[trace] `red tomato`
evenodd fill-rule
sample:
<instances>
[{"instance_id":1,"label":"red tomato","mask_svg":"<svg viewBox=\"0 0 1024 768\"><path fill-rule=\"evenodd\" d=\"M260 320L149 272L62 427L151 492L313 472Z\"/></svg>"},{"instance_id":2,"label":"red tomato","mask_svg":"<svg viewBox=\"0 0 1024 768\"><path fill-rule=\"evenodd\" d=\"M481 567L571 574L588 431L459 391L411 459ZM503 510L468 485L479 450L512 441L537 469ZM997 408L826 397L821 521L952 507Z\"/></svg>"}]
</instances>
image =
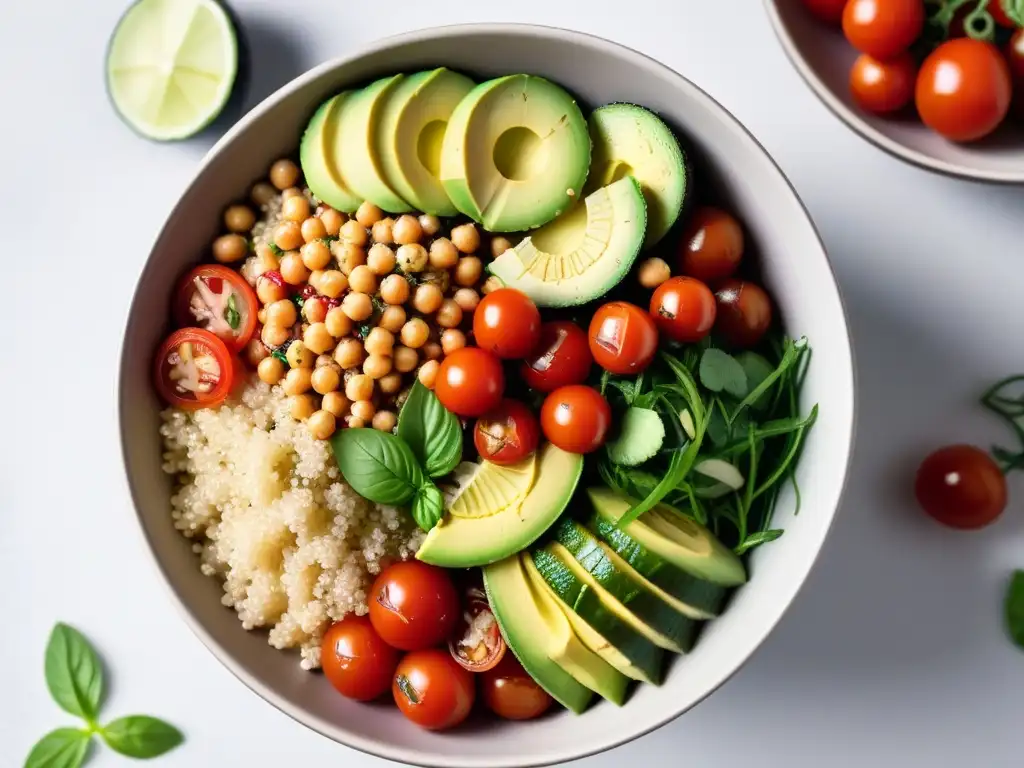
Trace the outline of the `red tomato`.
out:
<instances>
[{"instance_id":1,"label":"red tomato","mask_svg":"<svg viewBox=\"0 0 1024 768\"><path fill-rule=\"evenodd\" d=\"M683 234L679 259L680 271L684 274L706 282L711 282L731 276L739 266L744 250L744 237L742 228L736 219L725 211L711 207L697 208L691 217Z\"/></svg>"},{"instance_id":2,"label":"red tomato","mask_svg":"<svg viewBox=\"0 0 1024 768\"><path fill-rule=\"evenodd\" d=\"M905 51L923 32L925 20L924 3L920 0L850 0L844 9L842 23L844 34L852 45L860 51L881 60L889 59Z\"/></svg>"},{"instance_id":3,"label":"red tomato","mask_svg":"<svg viewBox=\"0 0 1024 768\"><path fill-rule=\"evenodd\" d=\"M487 351L474 347L464 347L453 352L443 360L438 370L434 390L441 403L450 411L464 417L478 417L497 406L501 400L505 385L503 369L497 357Z\"/></svg>"},{"instance_id":4,"label":"red tomato","mask_svg":"<svg viewBox=\"0 0 1024 768\"><path fill-rule=\"evenodd\" d=\"M1011 108L1018 119L1024 120L1024 29L1019 29L1010 39L1004 52L1010 68L1013 87L1013 94Z\"/></svg>"},{"instance_id":5,"label":"red tomato","mask_svg":"<svg viewBox=\"0 0 1024 768\"><path fill-rule=\"evenodd\" d=\"M464 601L465 610L462 622L453 639L449 641L449 650L452 656L459 665L471 672L478 673L487 671L497 666L506 654L506 645L484 591L477 586L467 588Z\"/></svg>"},{"instance_id":6,"label":"red tomato","mask_svg":"<svg viewBox=\"0 0 1024 768\"><path fill-rule=\"evenodd\" d=\"M233 353L245 346L253 334L256 327L259 304L255 293L242 276L236 271L220 265L203 265L189 272L180 283L173 306L174 320L179 327L200 327L217 335Z\"/></svg>"},{"instance_id":7,"label":"red tomato","mask_svg":"<svg viewBox=\"0 0 1024 768\"><path fill-rule=\"evenodd\" d=\"M990 524L1002 514L1007 502L1007 487L1005 477L993 460L987 453L973 446L960 444L940 448L924 459L916 473L915 494L919 503L926 513L947 526L962 529L976 529Z\"/></svg>"},{"instance_id":8,"label":"red tomato","mask_svg":"<svg viewBox=\"0 0 1024 768\"><path fill-rule=\"evenodd\" d=\"M731 346L741 348L756 346L768 329L772 320L772 305L767 293L754 282L731 279L722 283L715 295L717 306L717 318L714 330Z\"/></svg>"},{"instance_id":9,"label":"red tomato","mask_svg":"<svg viewBox=\"0 0 1024 768\"><path fill-rule=\"evenodd\" d=\"M915 62L910 53L903 53L888 61L880 61L866 54L861 54L854 63L850 76L850 90L857 104L865 111L877 114L886 114L900 110L913 100L917 70Z\"/></svg>"},{"instance_id":10,"label":"red tomato","mask_svg":"<svg viewBox=\"0 0 1024 768\"><path fill-rule=\"evenodd\" d=\"M843 14L843 10L848 0L803 0L803 2L810 12L820 20L830 24L837 25L841 22Z\"/></svg>"},{"instance_id":11,"label":"red tomato","mask_svg":"<svg viewBox=\"0 0 1024 768\"><path fill-rule=\"evenodd\" d=\"M501 718L513 720L524 720L536 718L549 709L553 703L553 699L532 679L515 657L507 653L497 667L483 674L481 678L481 693L486 706Z\"/></svg>"},{"instance_id":12,"label":"red tomato","mask_svg":"<svg viewBox=\"0 0 1024 768\"><path fill-rule=\"evenodd\" d=\"M401 660L395 673L392 691L397 706L410 721L427 729L441 730L453 727L464 721L469 714L475 701L475 686L474 675L456 663L448 651L432 648L409 653Z\"/></svg>"},{"instance_id":13,"label":"red tomato","mask_svg":"<svg viewBox=\"0 0 1024 768\"><path fill-rule=\"evenodd\" d=\"M222 340L211 332L196 328L186 328L173 332L159 349L155 364L155 383L160 396L170 405L185 409L194 409L218 406L226 399L233 386L236 371L234 358Z\"/></svg>"},{"instance_id":14,"label":"red tomato","mask_svg":"<svg viewBox=\"0 0 1024 768\"><path fill-rule=\"evenodd\" d=\"M504 359L516 359L526 357L536 346L540 337L541 321L540 313L533 301L518 289L501 288L483 297L473 314L473 331L476 345Z\"/></svg>"},{"instance_id":15,"label":"red tomato","mask_svg":"<svg viewBox=\"0 0 1024 768\"><path fill-rule=\"evenodd\" d=\"M512 464L524 459L536 450L539 440L540 427L537 418L525 404L511 399L504 399L496 408L488 412L478 419L474 428L474 445L482 458L497 464Z\"/></svg>"},{"instance_id":16,"label":"red tomato","mask_svg":"<svg viewBox=\"0 0 1024 768\"><path fill-rule=\"evenodd\" d=\"M921 119L931 128L952 141L967 142L979 139L992 132L1006 116L1012 96L1012 79L1009 65L993 44L969 38L958 38L943 43L926 58L918 73L915 100Z\"/></svg>"},{"instance_id":17,"label":"red tomato","mask_svg":"<svg viewBox=\"0 0 1024 768\"><path fill-rule=\"evenodd\" d=\"M458 594L447 572L443 569L414 560L392 564L380 573L373 584L368 597L369 617L374 629L389 645L402 650L410 651L434 646L447 640L460 617L460 608Z\"/></svg>"},{"instance_id":18,"label":"red tomato","mask_svg":"<svg viewBox=\"0 0 1024 768\"><path fill-rule=\"evenodd\" d=\"M606 399L593 388L582 385L570 385L558 389L547 396L541 409L541 424L545 437L552 443L563 450L573 453L586 454L594 451L604 444L612 419L611 409Z\"/></svg>"},{"instance_id":19,"label":"red tomato","mask_svg":"<svg viewBox=\"0 0 1024 768\"><path fill-rule=\"evenodd\" d=\"M711 331L716 319L716 308L715 297L705 283L691 277L673 277L660 285L653 293L649 310L659 331L669 338L679 342L695 342L701 340Z\"/></svg>"},{"instance_id":20,"label":"red tomato","mask_svg":"<svg viewBox=\"0 0 1024 768\"><path fill-rule=\"evenodd\" d=\"M654 321L641 307L625 302L618 301L602 305L595 313L589 326L589 347L594 360L604 369L614 374L630 375L639 373L649 365L657 352L658 336Z\"/></svg>"},{"instance_id":21,"label":"red tomato","mask_svg":"<svg viewBox=\"0 0 1024 768\"><path fill-rule=\"evenodd\" d=\"M528 386L542 392L550 392L563 385L583 383L589 374L593 361L586 334L577 324L569 321L552 321L541 325L540 341L521 366L521 375Z\"/></svg>"},{"instance_id":22,"label":"red tomato","mask_svg":"<svg viewBox=\"0 0 1024 768\"><path fill-rule=\"evenodd\" d=\"M987 10L997 24L1006 28L1014 29L1018 26L1008 15L1004 5L1004 0L990 0Z\"/></svg>"},{"instance_id":23,"label":"red tomato","mask_svg":"<svg viewBox=\"0 0 1024 768\"><path fill-rule=\"evenodd\" d=\"M324 635L321 645L321 663L325 675L334 688L345 697L362 701L374 700L390 688L395 670L399 661L399 652L383 641L374 629L368 617L351 614L342 620L332 625Z\"/></svg>"}]
</instances>

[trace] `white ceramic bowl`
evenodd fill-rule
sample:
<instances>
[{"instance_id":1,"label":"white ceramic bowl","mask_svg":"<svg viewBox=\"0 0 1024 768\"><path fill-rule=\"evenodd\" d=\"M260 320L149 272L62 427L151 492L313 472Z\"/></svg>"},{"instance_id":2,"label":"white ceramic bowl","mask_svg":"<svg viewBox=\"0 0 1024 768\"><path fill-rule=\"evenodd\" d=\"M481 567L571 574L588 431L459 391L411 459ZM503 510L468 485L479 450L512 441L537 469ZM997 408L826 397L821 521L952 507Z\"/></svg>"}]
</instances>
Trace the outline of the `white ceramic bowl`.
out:
<instances>
[{"instance_id":1,"label":"white ceramic bowl","mask_svg":"<svg viewBox=\"0 0 1024 768\"><path fill-rule=\"evenodd\" d=\"M431 29L384 40L344 58L324 64L287 85L245 116L211 151L165 224L140 277L125 335L120 372L119 417L127 477L140 522L156 562L191 627L216 656L253 691L300 722L351 747L405 763L456 768L500 768L557 763L614 747L670 721L715 690L744 663L777 623L804 582L829 530L847 474L854 422L854 378L847 324L834 277L815 229L794 190L766 152L734 118L706 94L678 74L632 50L580 33L531 26L476 25ZM206 252L225 204L243 194L277 156L293 151L311 111L328 95L385 73L417 70L442 64L482 77L523 71L545 75L572 90L585 106L628 100L659 110L678 130L695 164L695 190L699 200L717 200L736 212L749 233L749 254L759 254L767 284L792 334L808 336L815 351L805 390L805 408L819 402L822 414L811 433L799 472L804 504L800 516L779 515L787 534L753 555L751 584L739 590L723 617L711 623L690 656L675 661L662 687L640 685L623 710L602 702L579 717L564 712L529 723L481 721L450 733L430 733L408 724L394 707L361 705L339 697L321 675L299 671L296 655L271 649L263 632L244 632L234 613L220 606L220 585L201 575L190 545L171 527L168 478L161 471L157 400L150 387L150 356L166 331L166 310L176 277ZM792 507L788 497L779 509Z\"/></svg>"},{"instance_id":2,"label":"white ceramic bowl","mask_svg":"<svg viewBox=\"0 0 1024 768\"><path fill-rule=\"evenodd\" d=\"M959 144L948 141L924 125L913 112L907 117L897 118L872 115L861 110L852 99L849 87L849 73L858 54L843 36L841 29L830 27L814 18L800 0L763 0L770 22L787 55L799 73L826 107L862 137L893 156L923 168L948 175L987 182L1010 184L1024 184L1024 129L1008 120L994 133L980 142Z\"/></svg>"}]
</instances>

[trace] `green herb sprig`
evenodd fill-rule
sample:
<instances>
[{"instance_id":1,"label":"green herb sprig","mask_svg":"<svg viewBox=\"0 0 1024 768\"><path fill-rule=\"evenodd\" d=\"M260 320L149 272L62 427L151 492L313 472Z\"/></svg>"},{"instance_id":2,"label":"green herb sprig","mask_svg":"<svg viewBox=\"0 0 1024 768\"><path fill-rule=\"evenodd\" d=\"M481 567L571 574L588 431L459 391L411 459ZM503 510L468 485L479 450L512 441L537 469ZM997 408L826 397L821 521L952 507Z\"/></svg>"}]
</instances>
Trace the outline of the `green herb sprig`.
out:
<instances>
[{"instance_id":1,"label":"green herb sprig","mask_svg":"<svg viewBox=\"0 0 1024 768\"><path fill-rule=\"evenodd\" d=\"M52 698L64 711L84 721L85 728L62 727L49 732L35 744L25 762L24 768L78 768L86 761L93 738L98 735L113 751L132 758L146 759L162 755L183 743L183 735L173 726L152 716L138 715L123 717L101 725L99 721L105 690L103 667L94 649L82 634L66 624L58 623L51 632L45 655L45 679Z\"/></svg>"},{"instance_id":2,"label":"green herb sprig","mask_svg":"<svg viewBox=\"0 0 1024 768\"><path fill-rule=\"evenodd\" d=\"M996 383L982 395L981 402L984 407L1002 419L1016 436L1018 445L1016 449L1011 449L998 445L993 445L989 450L1004 473L1014 470L1024 470L1024 373L1008 377Z\"/></svg>"},{"instance_id":3,"label":"green herb sprig","mask_svg":"<svg viewBox=\"0 0 1024 768\"><path fill-rule=\"evenodd\" d=\"M1024 570L1017 569L1012 575L1007 589L1004 606L1006 626L1012 640L1019 648L1024 649Z\"/></svg>"}]
</instances>

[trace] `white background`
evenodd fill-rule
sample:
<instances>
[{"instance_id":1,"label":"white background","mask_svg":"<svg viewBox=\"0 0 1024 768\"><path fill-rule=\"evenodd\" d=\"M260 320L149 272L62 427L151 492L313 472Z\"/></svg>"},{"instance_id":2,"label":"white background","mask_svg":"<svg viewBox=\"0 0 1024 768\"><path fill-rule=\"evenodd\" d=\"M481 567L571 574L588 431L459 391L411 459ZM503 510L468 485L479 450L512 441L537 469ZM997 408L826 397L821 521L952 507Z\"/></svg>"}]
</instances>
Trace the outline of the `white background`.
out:
<instances>
[{"instance_id":1,"label":"white background","mask_svg":"<svg viewBox=\"0 0 1024 768\"><path fill-rule=\"evenodd\" d=\"M694 80L743 120L790 175L823 233L849 306L859 366L859 440L847 498L821 561L790 613L749 665L708 701L667 727L627 747L580 763L581 768L705 766L1020 766L1024 706L1024 654L1009 643L1001 627L1001 591L1012 567L1024 567L1024 485L1015 481L1010 509L998 525L972 536L943 530L917 512L910 495L915 464L928 449L949 441L991 442L1008 436L974 402L986 383L1024 368L1024 189L992 189L930 175L886 157L849 132L818 103L783 56L757 0L516 0L512 4L463 0L368 2L235 0L252 43L252 103L311 66L383 35L431 25L471 21L529 21L581 29L639 48ZM172 608L141 544L122 478L114 416L116 356L131 290L156 232L214 136L171 147L148 143L123 128L108 105L103 86L103 50L124 4L118 0L1 0L0 5L0 197L6 217L0 229L0 396L0 616L0 767L19 766L37 736L69 721L46 696L41 653L54 620L71 621L96 641L113 673L107 716L140 711L164 716L187 732L187 744L158 763L166 767L325 765L382 768L385 762L347 750L297 725L244 689L191 635ZM92 766L125 765L125 760L100 749Z\"/></svg>"}]
</instances>

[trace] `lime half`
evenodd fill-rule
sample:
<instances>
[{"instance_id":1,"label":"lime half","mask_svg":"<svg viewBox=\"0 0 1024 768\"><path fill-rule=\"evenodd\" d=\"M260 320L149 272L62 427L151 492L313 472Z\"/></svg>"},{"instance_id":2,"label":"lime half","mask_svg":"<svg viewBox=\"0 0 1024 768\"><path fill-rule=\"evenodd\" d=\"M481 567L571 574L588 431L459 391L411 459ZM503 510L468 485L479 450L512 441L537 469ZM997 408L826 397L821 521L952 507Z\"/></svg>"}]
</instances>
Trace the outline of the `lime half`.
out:
<instances>
[{"instance_id":1,"label":"lime half","mask_svg":"<svg viewBox=\"0 0 1024 768\"><path fill-rule=\"evenodd\" d=\"M123 119L140 134L158 141L180 140L194 135L209 125L221 112L231 96L237 76L239 55L236 31L228 13L215 0L139 0L124 15L116 28L109 47L106 65L107 87L114 106Z\"/></svg>"}]
</instances>

